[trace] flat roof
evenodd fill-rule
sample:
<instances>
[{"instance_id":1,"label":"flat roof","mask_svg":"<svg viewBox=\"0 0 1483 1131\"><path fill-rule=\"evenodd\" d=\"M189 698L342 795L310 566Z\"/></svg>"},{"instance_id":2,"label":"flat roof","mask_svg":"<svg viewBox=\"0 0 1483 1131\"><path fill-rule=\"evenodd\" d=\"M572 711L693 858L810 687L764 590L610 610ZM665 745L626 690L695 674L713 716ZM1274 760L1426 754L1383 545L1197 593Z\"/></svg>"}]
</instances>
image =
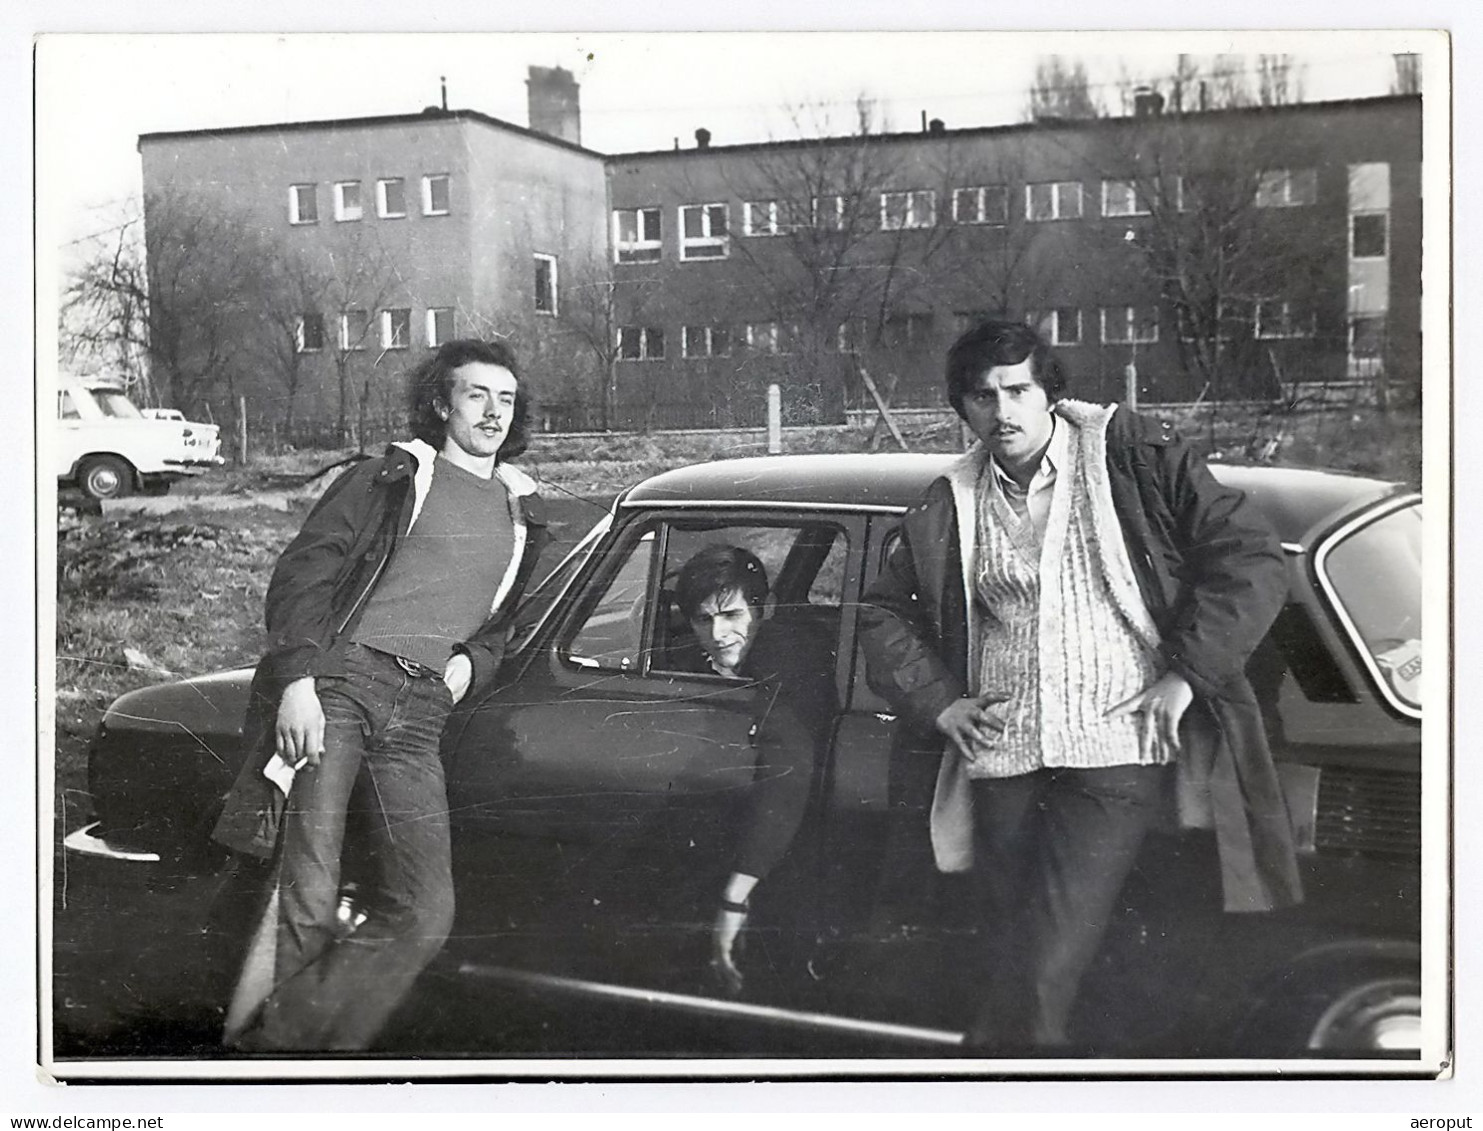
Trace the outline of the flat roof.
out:
<instances>
[{"instance_id":1,"label":"flat roof","mask_svg":"<svg viewBox=\"0 0 1483 1131\"><path fill-rule=\"evenodd\" d=\"M437 122L471 122L509 132L600 159L604 155L575 143L469 109L443 110L432 106L420 112L403 114L247 125L177 131L152 132L139 135L138 145L142 147L146 142L169 141L196 138L211 138L259 133L275 134L319 131L349 128L371 128L383 126L420 125Z\"/></svg>"},{"instance_id":2,"label":"flat roof","mask_svg":"<svg viewBox=\"0 0 1483 1131\"><path fill-rule=\"evenodd\" d=\"M1090 127L1115 127L1152 120L1197 119L1231 116L1281 115L1299 112L1360 109L1381 105L1400 105L1410 102L1420 105L1421 95L1387 95L1374 97L1297 103L1268 107L1255 106L1165 113L1148 118L1126 115L1081 119L1046 118L1036 121L942 129L937 133L921 130L868 134L863 136L872 143L907 142L949 137L964 138L1042 130L1084 129ZM808 137L724 145L708 144L704 150L693 144L677 148L610 154L608 160L689 156L698 154L735 153L772 149L783 149L822 144L841 145L859 143L863 135L840 135L823 137Z\"/></svg>"},{"instance_id":3,"label":"flat roof","mask_svg":"<svg viewBox=\"0 0 1483 1131\"><path fill-rule=\"evenodd\" d=\"M859 142L859 135L798 138L722 145L710 144L704 150L694 146L607 154L470 109L445 110L431 107L415 113L142 133L137 143L266 133L286 133L418 124L446 121L469 121L609 161L670 157L693 157L699 154L731 154L823 144L840 145ZM866 135L872 143L911 142L947 137L958 138L1012 134L1033 130L1062 130L1133 123L1147 120L1132 115L1087 119L1056 119L945 129L937 133L918 130ZM1422 95L1389 95L1376 97L1299 103L1273 107L1245 107L1183 112L1180 116L1188 120L1223 116L1255 116L1369 108L1380 105L1420 104ZM1172 113L1160 117L1174 118Z\"/></svg>"}]
</instances>

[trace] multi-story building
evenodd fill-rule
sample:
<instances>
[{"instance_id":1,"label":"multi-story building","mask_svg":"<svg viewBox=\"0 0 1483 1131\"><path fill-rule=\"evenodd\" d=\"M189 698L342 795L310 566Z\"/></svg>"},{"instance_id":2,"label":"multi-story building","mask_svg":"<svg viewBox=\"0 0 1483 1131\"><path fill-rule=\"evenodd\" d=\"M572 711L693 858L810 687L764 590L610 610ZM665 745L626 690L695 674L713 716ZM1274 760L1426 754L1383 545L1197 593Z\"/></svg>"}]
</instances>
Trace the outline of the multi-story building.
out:
<instances>
[{"instance_id":1,"label":"multi-story building","mask_svg":"<svg viewBox=\"0 0 1483 1131\"><path fill-rule=\"evenodd\" d=\"M920 130L721 147L701 128L693 147L606 156L581 148L576 85L564 70L531 69L531 130L466 111L148 135L139 139L149 200L207 196L231 205L314 268L320 289L292 295L294 353L320 363L298 410L305 419L344 401L345 365L360 364L350 392L372 400L388 357L464 333L504 333L516 339L555 425L670 426L758 421L768 383L780 383L789 420L837 420L877 392L899 406L941 403L941 357L960 328L989 313L1034 320L1060 348L1078 396L1165 402L1271 395L1294 384L1420 384L1420 96L1192 113L1170 113L1149 93L1132 117L949 130L934 120Z\"/></svg>"}]
</instances>

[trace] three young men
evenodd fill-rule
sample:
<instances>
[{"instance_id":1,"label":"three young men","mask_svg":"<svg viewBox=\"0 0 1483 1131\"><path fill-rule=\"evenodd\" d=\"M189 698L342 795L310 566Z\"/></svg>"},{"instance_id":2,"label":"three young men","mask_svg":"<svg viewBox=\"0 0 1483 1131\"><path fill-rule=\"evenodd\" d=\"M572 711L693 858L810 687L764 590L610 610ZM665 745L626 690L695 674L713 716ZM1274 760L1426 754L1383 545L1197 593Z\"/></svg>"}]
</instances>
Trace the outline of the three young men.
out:
<instances>
[{"instance_id":1,"label":"three young men","mask_svg":"<svg viewBox=\"0 0 1483 1131\"><path fill-rule=\"evenodd\" d=\"M502 652L504 620L526 583L547 537L534 481L508 464L526 445L526 406L512 352L502 344L463 339L445 344L413 374L410 395L414 438L352 468L327 490L276 564L265 603L270 645L255 674L246 734L254 749L227 802L215 836L233 849L275 859L271 887L228 1016L226 1042L245 1051L365 1049L446 939L454 915L447 799L438 743L453 706L494 677ZM339 917L342 881L347 870L356 876L364 918L351 932Z\"/></svg>"},{"instance_id":2,"label":"three young men","mask_svg":"<svg viewBox=\"0 0 1483 1131\"><path fill-rule=\"evenodd\" d=\"M1214 823L1228 910L1269 910L1301 899L1290 826L1245 665L1284 603L1287 587L1282 549L1239 492L1222 486L1168 427L1124 411L1064 399L1065 375L1045 341L1023 324L990 320L965 333L949 352L946 374L950 401L979 441L905 518L900 541L866 596L861 621L870 681L902 718L896 742L905 757L941 752L929 825L936 865L944 872L976 870L987 898L988 982L968 1043L979 1049L1064 1048L1079 987L1174 769L1184 816Z\"/></svg>"}]
</instances>

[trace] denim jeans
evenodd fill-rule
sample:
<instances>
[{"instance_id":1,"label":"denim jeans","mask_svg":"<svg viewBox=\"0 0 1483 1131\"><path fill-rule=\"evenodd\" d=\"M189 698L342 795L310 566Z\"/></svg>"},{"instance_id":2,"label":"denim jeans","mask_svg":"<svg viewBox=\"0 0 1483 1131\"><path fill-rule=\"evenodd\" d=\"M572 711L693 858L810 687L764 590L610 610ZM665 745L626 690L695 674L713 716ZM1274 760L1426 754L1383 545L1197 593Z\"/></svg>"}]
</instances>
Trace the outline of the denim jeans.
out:
<instances>
[{"instance_id":1,"label":"denim jeans","mask_svg":"<svg viewBox=\"0 0 1483 1131\"><path fill-rule=\"evenodd\" d=\"M316 687L326 720L324 752L317 768L302 767L292 784L281 833L275 891L262 935L275 941L270 989L258 1015L230 1042L243 1050L359 1050L367 1047L446 940L454 913L446 787L439 752L440 735L452 706L452 696L439 675L412 675L389 655L353 644L347 653L345 677L319 678ZM356 900L367 917L353 930L338 920L343 862L360 882Z\"/></svg>"}]
</instances>

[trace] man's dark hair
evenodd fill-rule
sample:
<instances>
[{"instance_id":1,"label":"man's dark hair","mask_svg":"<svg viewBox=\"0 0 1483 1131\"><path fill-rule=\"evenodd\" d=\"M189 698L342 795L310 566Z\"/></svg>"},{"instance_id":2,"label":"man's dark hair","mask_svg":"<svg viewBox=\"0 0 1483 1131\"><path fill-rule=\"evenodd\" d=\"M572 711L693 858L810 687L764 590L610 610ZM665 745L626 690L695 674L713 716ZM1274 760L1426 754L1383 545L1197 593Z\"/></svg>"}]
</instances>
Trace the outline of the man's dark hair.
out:
<instances>
[{"instance_id":1,"label":"man's dark hair","mask_svg":"<svg viewBox=\"0 0 1483 1131\"><path fill-rule=\"evenodd\" d=\"M740 594L748 605L761 605L765 600L769 587L765 568L759 559L748 550L728 544L717 543L706 547L695 554L682 567L675 586L675 599L683 615L692 620L708 598Z\"/></svg>"},{"instance_id":2,"label":"man's dark hair","mask_svg":"<svg viewBox=\"0 0 1483 1131\"><path fill-rule=\"evenodd\" d=\"M460 339L444 343L410 374L408 393L410 428L414 436L441 450L446 438L446 423L440 411L450 409L455 371L468 363L484 363L507 368L517 380L515 404L508 432L497 454L498 461L514 458L527 450L529 439L529 397L512 349L504 342L473 339Z\"/></svg>"},{"instance_id":3,"label":"man's dark hair","mask_svg":"<svg viewBox=\"0 0 1483 1131\"><path fill-rule=\"evenodd\" d=\"M955 411L962 417L964 395L981 374L994 367L1016 365L1031 357L1031 374L1053 403L1065 393L1067 375L1047 342L1033 328L1018 322L992 319L980 322L961 335L948 351L946 369L948 399Z\"/></svg>"}]
</instances>

